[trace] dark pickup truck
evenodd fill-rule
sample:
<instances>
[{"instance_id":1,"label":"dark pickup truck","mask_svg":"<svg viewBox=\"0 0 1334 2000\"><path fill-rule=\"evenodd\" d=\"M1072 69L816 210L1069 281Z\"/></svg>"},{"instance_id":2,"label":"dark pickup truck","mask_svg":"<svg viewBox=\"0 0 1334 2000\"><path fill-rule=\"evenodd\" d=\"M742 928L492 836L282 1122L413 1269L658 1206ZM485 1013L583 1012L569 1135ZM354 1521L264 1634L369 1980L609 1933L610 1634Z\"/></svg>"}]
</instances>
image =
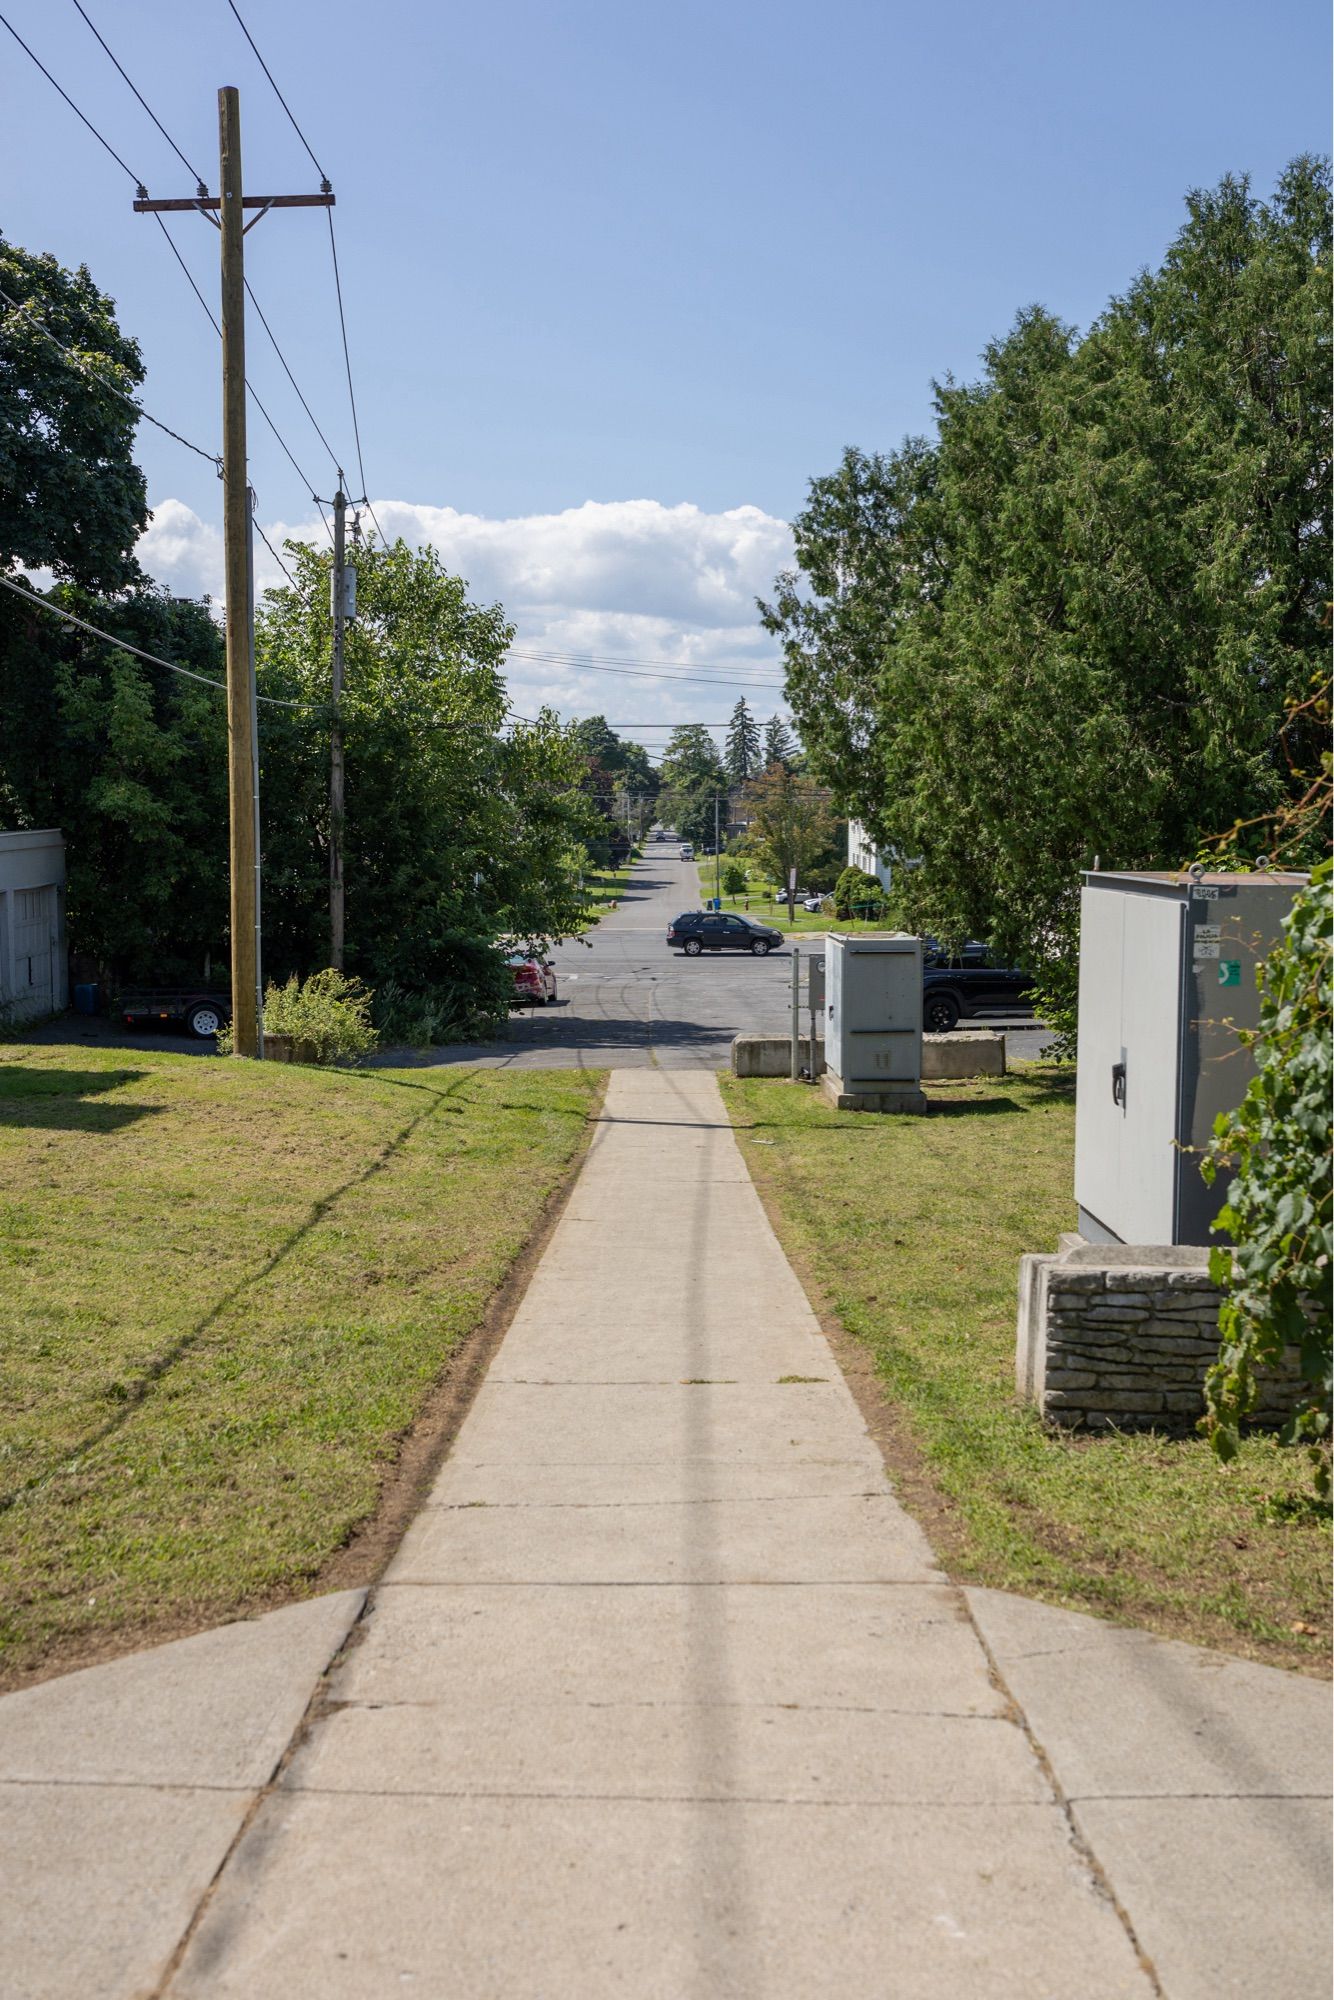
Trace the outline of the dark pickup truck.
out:
<instances>
[{"instance_id":1,"label":"dark pickup truck","mask_svg":"<svg viewBox=\"0 0 1334 2000\"><path fill-rule=\"evenodd\" d=\"M923 1028L930 1033L950 1032L963 1019L1014 1013L1030 1014L1031 976L1022 970L997 964L985 944L969 943L954 957L927 939L923 959Z\"/></svg>"},{"instance_id":2,"label":"dark pickup truck","mask_svg":"<svg viewBox=\"0 0 1334 2000\"><path fill-rule=\"evenodd\" d=\"M232 1012L230 994L196 987L126 988L118 997L116 1011L127 1027L141 1027L151 1022L181 1025L200 1040L209 1038L230 1021Z\"/></svg>"}]
</instances>

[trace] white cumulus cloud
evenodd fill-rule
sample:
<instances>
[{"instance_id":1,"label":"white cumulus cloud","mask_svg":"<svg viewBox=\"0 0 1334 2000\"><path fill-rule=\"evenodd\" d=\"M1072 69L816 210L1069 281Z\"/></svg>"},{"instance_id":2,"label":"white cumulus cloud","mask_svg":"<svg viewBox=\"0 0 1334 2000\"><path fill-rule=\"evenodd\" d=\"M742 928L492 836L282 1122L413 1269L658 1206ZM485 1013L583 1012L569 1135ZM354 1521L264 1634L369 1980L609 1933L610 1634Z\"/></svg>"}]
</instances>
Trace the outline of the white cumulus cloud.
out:
<instances>
[{"instance_id":1,"label":"white cumulus cloud","mask_svg":"<svg viewBox=\"0 0 1334 2000\"><path fill-rule=\"evenodd\" d=\"M474 601L501 603L518 632L508 672L512 698L520 713L546 701L570 715L602 711L614 721L720 721L742 692L760 715L782 707L776 648L758 624L754 599L769 592L776 573L793 559L789 524L751 505L710 513L694 505L638 500L587 503L555 513L497 519L419 503L376 500L375 511L386 534L436 549L448 568L466 577ZM138 551L145 570L177 595L223 594L221 533L178 500L159 502ZM262 524L277 549L286 536L321 541L325 532L317 520ZM256 543L256 578L259 589L282 579L262 543ZM634 671L594 670L598 661L616 663Z\"/></svg>"}]
</instances>

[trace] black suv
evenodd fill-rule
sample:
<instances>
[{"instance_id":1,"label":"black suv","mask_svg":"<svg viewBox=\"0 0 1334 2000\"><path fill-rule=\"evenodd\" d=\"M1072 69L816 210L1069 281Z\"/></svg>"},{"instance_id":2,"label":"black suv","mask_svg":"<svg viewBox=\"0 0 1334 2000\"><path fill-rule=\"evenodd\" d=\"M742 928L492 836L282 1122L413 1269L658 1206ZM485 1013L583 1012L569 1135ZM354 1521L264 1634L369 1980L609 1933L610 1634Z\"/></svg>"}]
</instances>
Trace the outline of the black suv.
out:
<instances>
[{"instance_id":1,"label":"black suv","mask_svg":"<svg viewBox=\"0 0 1334 2000\"><path fill-rule=\"evenodd\" d=\"M923 1025L926 1032L950 1032L961 1019L1015 1012L1030 1014L1031 977L1024 970L996 965L986 945L969 942L958 956L951 957L931 940L924 941Z\"/></svg>"},{"instance_id":2,"label":"black suv","mask_svg":"<svg viewBox=\"0 0 1334 2000\"><path fill-rule=\"evenodd\" d=\"M665 939L669 946L681 950L688 956L698 956L705 950L734 949L745 950L756 956L764 956L784 942L784 933L747 918L728 913L692 912L677 917L669 925Z\"/></svg>"}]
</instances>

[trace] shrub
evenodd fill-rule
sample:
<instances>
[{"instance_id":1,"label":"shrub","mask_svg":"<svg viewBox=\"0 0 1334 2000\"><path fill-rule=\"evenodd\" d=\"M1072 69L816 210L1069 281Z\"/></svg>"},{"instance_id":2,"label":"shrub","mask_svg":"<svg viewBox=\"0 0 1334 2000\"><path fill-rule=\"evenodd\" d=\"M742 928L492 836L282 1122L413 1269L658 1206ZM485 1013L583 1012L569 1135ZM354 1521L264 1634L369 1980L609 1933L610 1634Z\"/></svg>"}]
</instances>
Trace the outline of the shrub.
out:
<instances>
[{"instance_id":1,"label":"shrub","mask_svg":"<svg viewBox=\"0 0 1334 2000\"><path fill-rule=\"evenodd\" d=\"M858 914L879 916L884 902L884 890L876 877L853 865L849 865L840 874L834 889L834 908L837 919L846 920Z\"/></svg>"},{"instance_id":2,"label":"shrub","mask_svg":"<svg viewBox=\"0 0 1334 2000\"><path fill-rule=\"evenodd\" d=\"M1258 970L1262 1001L1259 1028L1243 1038L1254 1047L1257 1069L1239 1109L1216 1119L1214 1138L1201 1170L1211 1183L1221 1163L1235 1167L1235 1176L1214 1228L1231 1236L1236 1249L1211 1252L1211 1269L1226 1294L1220 1313L1221 1355L1206 1379L1207 1428L1220 1458L1236 1456L1241 1421L1256 1404L1256 1368L1277 1364L1288 1342L1298 1347L1308 1397L1285 1431L1285 1438L1314 1446L1321 1489L1328 1490L1329 1403L1331 1387L1331 1088L1334 1072L1331 1056L1331 861L1317 865L1284 921L1282 939Z\"/></svg>"},{"instance_id":3,"label":"shrub","mask_svg":"<svg viewBox=\"0 0 1334 2000\"><path fill-rule=\"evenodd\" d=\"M294 974L283 988L270 984L265 993L264 1026L266 1034L285 1036L309 1046L312 1061L321 1064L357 1059L373 1050L379 1038L370 1018L372 994L362 983L331 968L315 973L302 983Z\"/></svg>"},{"instance_id":4,"label":"shrub","mask_svg":"<svg viewBox=\"0 0 1334 2000\"><path fill-rule=\"evenodd\" d=\"M735 859L727 860L722 869L722 886L725 894L732 897L744 896L748 885L748 873L743 863Z\"/></svg>"}]
</instances>

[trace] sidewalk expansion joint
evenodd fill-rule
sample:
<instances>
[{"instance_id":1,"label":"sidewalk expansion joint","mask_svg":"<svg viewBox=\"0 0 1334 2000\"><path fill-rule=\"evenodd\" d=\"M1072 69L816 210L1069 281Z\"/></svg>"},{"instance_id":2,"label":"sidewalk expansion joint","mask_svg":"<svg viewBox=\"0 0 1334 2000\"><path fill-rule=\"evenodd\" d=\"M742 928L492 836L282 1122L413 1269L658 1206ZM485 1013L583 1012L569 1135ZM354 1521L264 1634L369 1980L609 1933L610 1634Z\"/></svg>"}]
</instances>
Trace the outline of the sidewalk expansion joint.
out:
<instances>
[{"instance_id":1,"label":"sidewalk expansion joint","mask_svg":"<svg viewBox=\"0 0 1334 2000\"><path fill-rule=\"evenodd\" d=\"M364 1636L373 1593L367 1589L358 1613L316 1680L301 1717L265 1783L254 1789L252 1799L208 1884L202 1892L155 1986L145 1992L144 2000L167 2000L192 1942L232 1862L268 1799L276 1792L295 1755L322 1714L331 1676Z\"/></svg>"},{"instance_id":2,"label":"sidewalk expansion joint","mask_svg":"<svg viewBox=\"0 0 1334 2000\"><path fill-rule=\"evenodd\" d=\"M831 1590L856 1589L950 1589L948 1575L938 1572L905 1577L809 1578L692 1578L675 1576L642 1578L513 1578L474 1576L440 1578L386 1577L376 1586L377 1590L457 1591L470 1589L525 1590L632 1590L655 1589L692 1590L773 1589ZM924 1626L957 1624L959 1619L953 1616L923 1620Z\"/></svg>"},{"instance_id":3,"label":"sidewalk expansion joint","mask_svg":"<svg viewBox=\"0 0 1334 2000\"><path fill-rule=\"evenodd\" d=\"M593 1501L427 1501L422 1509L439 1512L466 1511L551 1511L566 1510L585 1511L610 1510L620 1512L636 1508L695 1507L723 1505L785 1505L791 1502L806 1504L820 1502L894 1498L888 1486L879 1488L860 1488L845 1492L805 1495L768 1494L665 1497L659 1500Z\"/></svg>"},{"instance_id":4,"label":"sidewalk expansion joint","mask_svg":"<svg viewBox=\"0 0 1334 2000\"><path fill-rule=\"evenodd\" d=\"M816 1799L780 1794L680 1792L558 1791L473 1789L384 1789L348 1786L333 1788L292 1786L287 1797L351 1798L483 1801L506 1803L525 1801L561 1804L637 1804L675 1807L697 1805L740 1808L770 1806L818 1811L839 1810L890 1812L930 1810L944 1812L998 1809L1060 1816L1059 1803L1017 1796L1012 1798L983 1797L966 1799L837 1797Z\"/></svg>"},{"instance_id":5,"label":"sidewalk expansion joint","mask_svg":"<svg viewBox=\"0 0 1334 2000\"><path fill-rule=\"evenodd\" d=\"M1046 1749L1039 1740L1024 1709L1012 1691L962 1589L957 1591L966 1621L971 1626L984 1657L993 1686L1008 1703L1052 1791L1054 1802L1061 1811L1071 1845L1086 1867L1097 1891L1117 1915L1135 1957L1157 2000L1169 2000L1153 1962L1139 1938L1129 1914L1117 1894L1096 1853L1077 1822L1072 1801L1063 1789Z\"/></svg>"},{"instance_id":6,"label":"sidewalk expansion joint","mask_svg":"<svg viewBox=\"0 0 1334 2000\"><path fill-rule=\"evenodd\" d=\"M999 1710L963 1710L888 1706L860 1703L717 1700L600 1700L565 1694L558 1696L533 1696L522 1699L502 1698L491 1705L491 1713L500 1714L521 1710L558 1708L570 1712L589 1710L603 1712L626 1710L683 1713L730 1711L752 1714L833 1714L986 1723L1009 1728L1019 1727L1012 1716ZM437 1699L345 1699L328 1701L321 1714L328 1715L350 1711L374 1712L406 1710L429 1711L452 1706L448 1695Z\"/></svg>"}]
</instances>

